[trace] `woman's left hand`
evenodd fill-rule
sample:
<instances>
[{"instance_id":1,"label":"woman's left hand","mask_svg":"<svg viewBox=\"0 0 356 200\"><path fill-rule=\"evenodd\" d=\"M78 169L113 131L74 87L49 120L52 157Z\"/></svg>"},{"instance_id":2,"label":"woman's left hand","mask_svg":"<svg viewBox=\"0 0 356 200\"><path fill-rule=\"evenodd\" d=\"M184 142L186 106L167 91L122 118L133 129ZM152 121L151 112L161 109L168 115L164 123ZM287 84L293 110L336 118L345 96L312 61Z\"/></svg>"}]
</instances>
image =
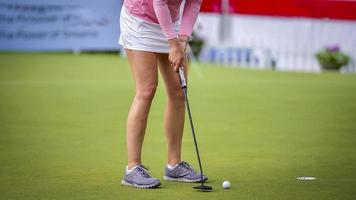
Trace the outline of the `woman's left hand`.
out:
<instances>
[{"instance_id":1,"label":"woman's left hand","mask_svg":"<svg viewBox=\"0 0 356 200\"><path fill-rule=\"evenodd\" d=\"M170 48L169 52L169 56L168 58L170 63L174 70L174 71L178 72L178 68L181 67L185 68L186 62L186 49L188 38L188 36L180 36L177 38L175 38L168 40Z\"/></svg>"}]
</instances>

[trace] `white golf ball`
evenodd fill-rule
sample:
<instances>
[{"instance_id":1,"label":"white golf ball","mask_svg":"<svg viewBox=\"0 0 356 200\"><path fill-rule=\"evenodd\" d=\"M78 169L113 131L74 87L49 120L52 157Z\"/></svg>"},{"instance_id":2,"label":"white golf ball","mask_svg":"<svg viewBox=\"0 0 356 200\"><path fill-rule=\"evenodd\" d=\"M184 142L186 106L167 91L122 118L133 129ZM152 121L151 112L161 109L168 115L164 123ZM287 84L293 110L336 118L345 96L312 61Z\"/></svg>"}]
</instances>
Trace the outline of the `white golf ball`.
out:
<instances>
[{"instance_id":1,"label":"white golf ball","mask_svg":"<svg viewBox=\"0 0 356 200\"><path fill-rule=\"evenodd\" d=\"M231 187L231 183L228 181L224 181L222 185L224 189L229 189Z\"/></svg>"}]
</instances>

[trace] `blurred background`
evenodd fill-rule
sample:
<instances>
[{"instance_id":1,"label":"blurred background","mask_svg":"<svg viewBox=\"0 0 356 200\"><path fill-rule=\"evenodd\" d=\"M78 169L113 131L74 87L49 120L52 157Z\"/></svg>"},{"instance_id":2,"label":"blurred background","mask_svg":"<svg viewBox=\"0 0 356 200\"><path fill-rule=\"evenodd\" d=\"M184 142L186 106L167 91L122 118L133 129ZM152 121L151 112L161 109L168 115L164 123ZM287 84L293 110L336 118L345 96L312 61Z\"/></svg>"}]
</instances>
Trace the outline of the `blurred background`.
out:
<instances>
[{"instance_id":1,"label":"blurred background","mask_svg":"<svg viewBox=\"0 0 356 200\"><path fill-rule=\"evenodd\" d=\"M202 62L214 63L231 66L239 66L263 69L270 68L277 70L320 72L323 68L340 70L340 72L355 72L356 40L356 1L344 0L213 0L209 1L203 1L200 14L194 30L194 37L191 44L195 57ZM119 18L122 0L107 0L102 4L94 0L90 1L73 0L55 1L50 2L42 0L33 1L11 0L2 0L0 6L0 51L70 51L77 53L84 51L121 51L117 41L120 33Z\"/></svg>"}]
</instances>

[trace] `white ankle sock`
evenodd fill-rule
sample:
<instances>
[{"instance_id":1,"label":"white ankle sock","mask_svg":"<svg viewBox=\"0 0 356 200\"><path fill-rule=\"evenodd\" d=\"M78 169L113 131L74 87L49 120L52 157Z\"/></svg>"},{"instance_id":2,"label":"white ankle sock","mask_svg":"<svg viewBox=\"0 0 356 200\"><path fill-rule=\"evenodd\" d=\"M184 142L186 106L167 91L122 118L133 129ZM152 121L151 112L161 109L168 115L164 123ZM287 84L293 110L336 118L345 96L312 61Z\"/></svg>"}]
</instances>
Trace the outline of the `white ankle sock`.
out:
<instances>
[{"instance_id":1,"label":"white ankle sock","mask_svg":"<svg viewBox=\"0 0 356 200\"><path fill-rule=\"evenodd\" d=\"M167 163L167 167L170 171L171 170L177 166L179 165L179 163L177 164L173 166L172 166L168 164Z\"/></svg>"},{"instance_id":2,"label":"white ankle sock","mask_svg":"<svg viewBox=\"0 0 356 200\"><path fill-rule=\"evenodd\" d=\"M132 168L130 169L129 170L127 165L126 167L125 173L127 174L134 170L137 166L138 168L138 165L137 165Z\"/></svg>"}]
</instances>

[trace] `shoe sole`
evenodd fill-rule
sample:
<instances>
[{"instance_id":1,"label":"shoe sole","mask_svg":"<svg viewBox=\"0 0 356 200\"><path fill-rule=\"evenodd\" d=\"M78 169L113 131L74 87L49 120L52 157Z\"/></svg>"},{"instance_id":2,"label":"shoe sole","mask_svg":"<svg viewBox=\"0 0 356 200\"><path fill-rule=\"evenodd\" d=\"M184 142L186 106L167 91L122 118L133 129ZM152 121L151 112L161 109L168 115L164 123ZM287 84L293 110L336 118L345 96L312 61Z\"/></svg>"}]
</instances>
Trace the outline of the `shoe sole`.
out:
<instances>
[{"instance_id":1,"label":"shoe sole","mask_svg":"<svg viewBox=\"0 0 356 200\"><path fill-rule=\"evenodd\" d=\"M130 183L125 181L126 180L122 180L121 183L122 185L126 186L133 187L141 189L151 189L159 187L161 184L162 183L157 183L149 185L138 185L134 183Z\"/></svg>"},{"instance_id":2,"label":"shoe sole","mask_svg":"<svg viewBox=\"0 0 356 200\"><path fill-rule=\"evenodd\" d=\"M194 183L201 182L201 181L200 177L199 179L195 179L191 180L193 179L179 178L174 178L166 176L165 176L162 178L166 181L170 181L181 182L190 183ZM205 178L204 181L205 182L209 179L207 178Z\"/></svg>"}]
</instances>

